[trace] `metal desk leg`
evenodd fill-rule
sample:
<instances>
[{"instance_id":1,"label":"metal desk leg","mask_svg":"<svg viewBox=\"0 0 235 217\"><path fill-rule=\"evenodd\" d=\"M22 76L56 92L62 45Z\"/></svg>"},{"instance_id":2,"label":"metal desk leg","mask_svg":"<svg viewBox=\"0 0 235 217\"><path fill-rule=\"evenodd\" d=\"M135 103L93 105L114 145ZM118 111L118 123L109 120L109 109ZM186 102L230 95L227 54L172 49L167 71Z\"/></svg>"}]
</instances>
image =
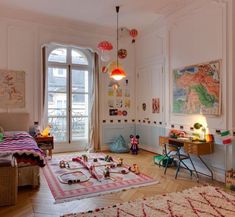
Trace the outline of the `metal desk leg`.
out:
<instances>
[{"instance_id":1,"label":"metal desk leg","mask_svg":"<svg viewBox=\"0 0 235 217\"><path fill-rule=\"evenodd\" d=\"M197 171L190 156L190 154L188 154L188 156L192 165L194 170L196 174L197 182L199 182L199 176Z\"/></svg>"},{"instance_id":2,"label":"metal desk leg","mask_svg":"<svg viewBox=\"0 0 235 217\"><path fill-rule=\"evenodd\" d=\"M211 174L211 177L213 181L213 172L212 171L203 160L198 154L198 157L201 161L206 167ZM204 175L206 175L205 173Z\"/></svg>"},{"instance_id":3,"label":"metal desk leg","mask_svg":"<svg viewBox=\"0 0 235 217\"><path fill-rule=\"evenodd\" d=\"M185 167L188 171L189 170L191 177L192 177L193 172L192 171L182 160L182 163Z\"/></svg>"}]
</instances>

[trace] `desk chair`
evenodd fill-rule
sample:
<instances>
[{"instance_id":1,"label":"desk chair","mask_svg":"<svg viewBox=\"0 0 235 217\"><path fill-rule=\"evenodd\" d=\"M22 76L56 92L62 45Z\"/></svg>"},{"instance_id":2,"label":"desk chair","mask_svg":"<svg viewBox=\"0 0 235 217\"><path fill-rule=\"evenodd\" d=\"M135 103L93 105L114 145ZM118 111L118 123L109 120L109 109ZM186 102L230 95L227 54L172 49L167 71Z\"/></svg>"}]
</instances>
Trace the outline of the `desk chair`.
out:
<instances>
[{"instance_id":1,"label":"desk chair","mask_svg":"<svg viewBox=\"0 0 235 217\"><path fill-rule=\"evenodd\" d=\"M163 148L163 151L162 156L163 156L161 160L160 160L158 164L159 166L160 168L161 166L161 165L165 167L166 163L165 163L168 158L170 158L170 153L173 151L175 151L175 149L170 148L170 150L167 150L168 138L160 136L159 138L160 144L159 142L160 146L164 147ZM168 164L169 166L169 162L168 160Z\"/></svg>"},{"instance_id":2,"label":"desk chair","mask_svg":"<svg viewBox=\"0 0 235 217\"><path fill-rule=\"evenodd\" d=\"M179 161L178 162L178 164L175 177L176 180L182 163L186 169L190 172L191 177L192 177L193 171L186 165L184 161L188 159L189 159L193 167L194 168L195 168L193 163L190 157L190 155L182 154L181 152L181 148L185 145L181 142L176 141L174 140L170 140L169 138L168 145L169 152L166 154L175 160ZM167 156L167 162L166 162L164 174L166 174L167 169L169 161ZM175 154L173 155L171 155L171 151L172 153L174 150Z\"/></svg>"}]
</instances>

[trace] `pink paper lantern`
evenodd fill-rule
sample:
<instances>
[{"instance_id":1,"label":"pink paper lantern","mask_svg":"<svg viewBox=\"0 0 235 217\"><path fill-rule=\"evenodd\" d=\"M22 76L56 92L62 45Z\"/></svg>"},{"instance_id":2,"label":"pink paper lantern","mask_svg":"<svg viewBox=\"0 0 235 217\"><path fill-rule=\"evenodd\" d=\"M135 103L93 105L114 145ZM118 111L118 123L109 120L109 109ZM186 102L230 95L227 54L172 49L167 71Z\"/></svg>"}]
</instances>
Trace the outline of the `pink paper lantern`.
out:
<instances>
[{"instance_id":1,"label":"pink paper lantern","mask_svg":"<svg viewBox=\"0 0 235 217\"><path fill-rule=\"evenodd\" d=\"M98 50L99 49L102 51L109 51L113 49L113 47L111 43L107 41L102 41L98 44L97 48L98 46Z\"/></svg>"}]
</instances>

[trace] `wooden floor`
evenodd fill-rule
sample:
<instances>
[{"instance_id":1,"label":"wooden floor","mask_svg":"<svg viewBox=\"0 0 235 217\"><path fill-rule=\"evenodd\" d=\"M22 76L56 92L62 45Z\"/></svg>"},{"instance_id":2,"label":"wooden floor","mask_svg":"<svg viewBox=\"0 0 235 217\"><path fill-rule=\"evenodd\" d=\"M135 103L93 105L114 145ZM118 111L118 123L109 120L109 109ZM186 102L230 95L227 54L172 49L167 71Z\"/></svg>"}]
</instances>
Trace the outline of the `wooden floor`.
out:
<instances>
[{"instance_id":1,"label":"wooden floor","mask_svg":"<svg viewBox=\"0 0 235 217\"><path fill-rule=\"evenodd\" d=\"M30 216L39 217L60 216L67 213L85 211L93 209L97 207L103 207L139 198L151 196L164 193L181 191L190 187L206 184L210 184L218 186L223 186L223 184L215 181L212 182L209 178L200 177L200 182L197 184L195 177L191 179L188 171L181 169L177 180L174 179L175 172L175 168L168 168L167 175L164 175L162 167L160 168L152 162L154 154L144 151L140 151L139 155L123 154L112 154L112 156L121 156L127 164L137 163L139 165L141 172L149 175L160 181L159 184L133 189L111 194L90 198L63 203L58 204L54 204L54 199L43 175L41 172L41 185L39 189L24 188L19 190L18 197L18 203L14 206L0 207L0 217L26 217Z\"/></svg>"}]
</instances>

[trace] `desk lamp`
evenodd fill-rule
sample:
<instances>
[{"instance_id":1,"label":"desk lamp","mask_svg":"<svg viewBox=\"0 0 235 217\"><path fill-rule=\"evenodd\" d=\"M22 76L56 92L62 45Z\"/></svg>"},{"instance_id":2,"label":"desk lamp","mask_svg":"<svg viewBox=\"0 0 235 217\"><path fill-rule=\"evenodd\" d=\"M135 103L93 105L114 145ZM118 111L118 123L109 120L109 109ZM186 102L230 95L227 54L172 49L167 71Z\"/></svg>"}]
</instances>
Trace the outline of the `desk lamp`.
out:
<instances>
[{"instance_id":1,"label":"desk lamp","mask_svg":"<svg viewBox=\"0 0 235 217\"><path fill-rule=\"evenodd\" d=\"M205 140L205 136L206 130L204 126L203 128L203 125L197 122L198 123L195 123L193 127L195 127L193 128L197 130L201 129L203 133L203 140Z\"/></svg>"}]
</instances>

